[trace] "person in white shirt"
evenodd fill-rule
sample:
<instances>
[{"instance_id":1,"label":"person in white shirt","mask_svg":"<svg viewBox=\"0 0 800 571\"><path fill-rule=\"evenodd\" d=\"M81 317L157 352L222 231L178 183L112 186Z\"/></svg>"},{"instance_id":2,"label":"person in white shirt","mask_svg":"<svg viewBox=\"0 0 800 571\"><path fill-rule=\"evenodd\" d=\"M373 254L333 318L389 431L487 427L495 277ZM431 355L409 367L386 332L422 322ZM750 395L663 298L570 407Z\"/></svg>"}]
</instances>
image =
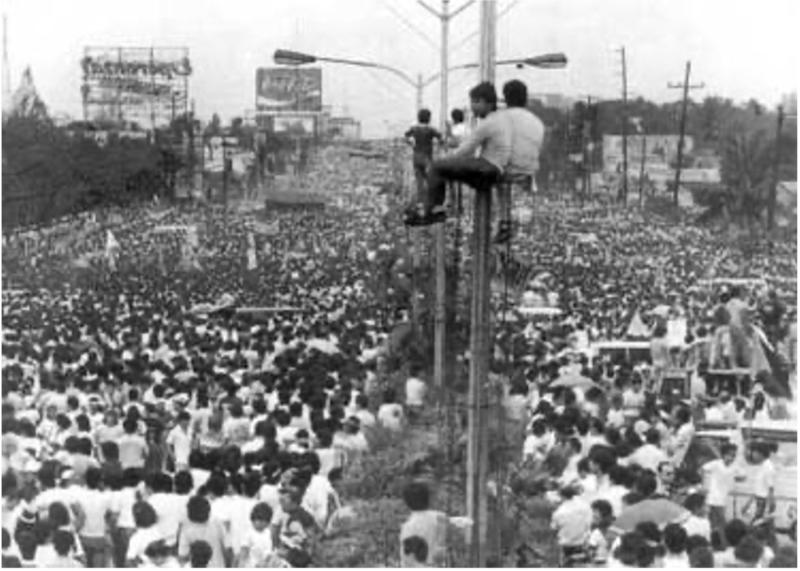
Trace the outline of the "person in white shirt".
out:
<instances>
[{"instance_id":1,"label":"person in white shirt","mask_svg":"<svg viewBox=\"0 0 800 571\"><path fill-rule=\"evenodd\" d=\"M625 412L623 408L624 401L623 396L619 393L612 393L611 398L611 408L608 410L606 420L606 426L614 428L621 428L626 424Z\"/></svg>"},{"instance_id":2,"label":"person in white shirt","mask_svg":"<svg viewBox=\"0 0 800 571\"><path fill-rule=\"evenodd\" d=\"M775 509L775 500L774 493L776 470L770 457L771 449L769 444L762 442L756 442L751 445L751 455L753 466L748 476L753 482L753 499L756 505L755 507L754 520L762 519L767 513L772 513Z\"/></svg>"},{"instance_id":3,"label":"person in white shirt","mask_svg":"<svg viewBox=\"0 0 800 571\"><path fill-rule=\"evenodd\" d=\"M450 522L448 516L443 512L430 509L430 493L426 484L419 482L414 482L407 485L403 493L404 501L412 513L400 528L400 544L410 537L418 537L425 541L428 547L425 565L432 567L444 566L447 554L447 539ZM412 554L401 550L400 567L419 566Z\"/></svg>"},{"instance_id":4,"label":"person in white shirt","mask_svg":"<svg viewBox=\"0 0 800 571\"><path fill-rule=\"evenodd\" d=\"M75 499L83 514L83 524L80 530L80 536L89 567L102 568L108 566L110 562L107 557L108 549L106 542L106 537L113 526L115 518L113 495L100 489L102 482L102 472L97 468L92 467L85 472L86 488L79 493L75 494Z\"/></svg>"},{"instance_id":5,"label":"person in white shirt","mask_svg":"<svg viewBox=\"0 0 800 571\"><path fill-rule=\"evenodd\" d=\"M229 481L214 474L208 483L209 498L214 497L211 506L211 516L222 522L229 538L230 546L234 553L238 553L246 536L252 528L250 514L253 508L259 501L257 497L260 491L260 477L255 473L243 478L240 474L233 474Z\"/></svg>"},{"instance_id":6,"label":"person in white shirt","mask_svg":"<svg viewBox=\"0 0 800 571\"><path fill-rule=\"evenodd\" d=\"M378 410L377 417L377 421L386 429L397 432L401 430L404 422L404 416L403 407L396 402L395 392L389 388L384 395L384 401Z\"/></svg>"},{"instance_id":7,"label":"person in white shirt","mask_svg":"<svg viewBox=\"0 0 800 571\"><path fill-rule=\"evenodd\" d=\"M570 487L565 487L560 489L560 494L563 501L553 513L551 517L551 528L557 532L557 541L562 553L563 559L567 560L584 551L584 547L591 531L592 513L591 506L579 496L577 489Z\"/></svg>"},{"instance_id":8,"label":"person in white shirt","mask_svg":"<svg viewBox=\"0 0 800 571\"><path fill-rule=\"evenodd\" d=\"M707 501L712 529L718 530L721 535L725 526L725 511L729 496L732 491L736 482L742 479L738 469L734 466L737 450L735 445L726 442L721 448L721 458L706 463L702 468L704 479L704 488L707 493Z\"/></svg>"},{"instance_id":9,"label":"person in white shirt","mask_svg":"<svg viewBox=\"0 0 800 571\"><path fill-rule=\"evenodd\" d=\"M667 460L666 454L661 450L660 443L660 434L656 428L649 428L646 434L646 443L638 448L630 455L626 459L626 465L637 465L643 468L657 473L661 463Z\"/></svg>"},{"instance_id":10,"label":"person in white shirt","mask_svg":"<svg viewBox=\"0 0 800 571\"><path fill-rule=\"evenodd\" d=\"M695 493L688 496L684 503L684 507L688 510L690 515L682 524L689 537L698 535L709 541L711 540L711 525L706 512L706 499L704 494L700 493Z\"/></svg>"},{"instance_id":11,"label":"person in white shirt","mask_svg":"<svg viewBox=\"0 0 800 571\"><path fill-rule=\"evenodd\" d=\"M178 416L177 420L177 424L169 433L166 440L167 445L173 458L176 472L185 470L189 468L189 458L192 449L193 437L190 427L191 421L191 415L186 411L181 411Z\"/></svg>"},{"instance_id":12,"label":"person in white shirt","mask_svg":"<svg viewBox=\"0 0 800 571\"><path fill-rule=\"evenodd\" d=\"M502 93L507 107L496 112L508 123L511 135L510 144L510 154L506 170L511 175L525 175L531 178L531 186L525 190L535 190L535 176L539 168L539 157L545 134L545 127L541 120L527 108L528 102L528 93L526 85L518 80L512 80L504 84ZM511 237L511 220L507 218L511 211L510 202L511 196L504 188L498 195L498 211L502 214L494 241L499 244L504 243Z\"/></svg>"},{"instance_id":13,"label":"person in white shirt","mask_svg":"<svg viewBox=\"0 0 800 571\"><path fill-rule=\"evenodd\" d=\"M158 541L163 539L163 535L157 523L157 515L149 503L140 501L135 504L133 508L133 514L137 529L130 538L125 558L126 560L126 567L137 567L141 565L149 565L149 560L145 553L148 546L153 542Z\"/></svg>"},{"instance_id":14,"label":"person in white shirt","mask_svg":"<svg viewBox=\"0 0 800 571\"><path fill-rule=\"evenodd\" d=\"M587 540L587 548L591 563L597 566L603 566L608 560L612 537L612 534L610 529L614 519L613 509L610 503L605 500L596 500L591 504L592 516L592 529Z\"/></svg>"},{"instance_id":15,"label":"person in white shirt","mask_svg":"<svg viewBox=\"0 0 800 571\"><path fill-rule=\"evenodd\" d=\"M637 374L633 378L630 386L623 391L623 405L624 413L626 418L635 418L639 416L645 404L645 394L642 387L643 387L642 379Z\"/></svg>"},{"instance_id":16,"label":"person in white shirt","mask_svg":"<svg viewBox=\"0 0 800 571\"><path fill-rule=\"evenodd\" d=\"M466 137L468 133L467 127L463 110L456 108L451 111L451 123L447 139L447 146L453 148L457 148Z\"/></svg>"},{"instance_id":17,"label":"person in white shirt","mask_svg":"<svg viewBox=\"0 0 800 571\"><path fill-rule=\"evenodd\" d=\"M253 507L249 515L252 526L246 533L241 544L236 566L240 568L256 568L265 567L267 558L273 553L272 533L270 525L273 518L273 509L266 503L260 502Z\"/></svg>"},{"instance_id":18,"label":"person in white shirt","mask_svg":"<svg viewBox=\"0 0 800 571\"><path fill-rule=\"evenodd\" d=\"M695 432L695 428L692 419L691 411L686 406L680 406L675 412L675 419L677 427L668 448L672 462L677 468L681 465L690 446Z\"/></svg>"},{"instance_id":19,"label":"person in white shirt","mask_svg":"<svg viewBox=\"0 0 800 571\"><path fill-rule=\"evenodd\" d=\"M186 507L187 497L174 493L174 487L173 478L166 474L160 473L152 476L152 479L148 478L153 493L146 499L156 513L157 519L157 524L166 543L169 547L177 546L177 535Z\"/></svg>"},{"instance_id":20,"label":"person in white shirt","mask_svg":"<svg viewBox=\"0 0 800 571\"><path fill-rule=\"evenodd\" d=\"M303 497L302 507L312 515L321 531L327 528L328 520L334 508L334 504L335 492L327 476L322 476L320 473L321 464L318 456L315 452L310 452L304 456L303 461L308 468L312 475Z\"/></svg>"},{"instance_id":21,"label":"person in white shirt","mask_svg":"<svg viewBox=\"0 0 800 571\"><path fill-rule=\"evenodd\" d=\"M544 460L549 452L555 445L555 436L553 432L548 430L546 422L542 419L533 420L531 427L531 434L528 435L523 444L523 457L524 461L540 462Z\"/></svg>"},{"instance_id":22,"label":"person in white shirt","mask_svg":"<svg viewBox=\"0 0 800 571\"><path fill-rule=\"evenodd\" d=\"M427 384L417 376L417 372L412 372L412 376L407 379L405 386L406 400L405 402L409 417L412 418L418 414L423 408L425 404L425 397L427 393Z\"/></svg>"},{"instance_id":23,"label":"person in white shirt","mask_svg":"<svg viewBox=\"0 0 800 571\"><path fill-rule=\"evenodd\" d=\"M368 410L369 402L368 398L365 394L360 394L355 398L356 409L353 415L354 416L359 419L362 428L369 430L375 426L377 421L375 415Z\"/></svg>"},{"instance_id":24,"label":"person in white shirt","mask_svg":"<svg viewBox=\"0 0 800 571\"><path fill-rule=\"evenodd\" d=\"M346 463L351 464L363 454L369 452L369 445L364 434L360 430L360 423L356 417L351 417L346 420L342 426L342 430L335 432L333 439L333 447L341 450L345 455L345 459Z\"/></svg>"}]
</instances>

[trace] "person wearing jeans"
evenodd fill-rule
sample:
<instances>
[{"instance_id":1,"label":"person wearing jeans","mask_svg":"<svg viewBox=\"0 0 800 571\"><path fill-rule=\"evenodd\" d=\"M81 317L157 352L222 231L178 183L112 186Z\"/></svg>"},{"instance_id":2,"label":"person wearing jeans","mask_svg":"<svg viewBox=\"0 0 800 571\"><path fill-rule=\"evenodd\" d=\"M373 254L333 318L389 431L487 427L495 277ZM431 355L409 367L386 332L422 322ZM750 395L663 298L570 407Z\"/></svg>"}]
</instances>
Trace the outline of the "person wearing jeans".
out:
<instances>
[{"instance_id":1,"label":"person wearing jeans","mask_svg":"<svg viewBox=\"0 0 800 571\"><path fill-rule=\"evenodd\" d=\"M503 169L511 157L511 147L512 129L506 116L497 113L497 95L493 83L483 82L470 91L471 107L474 114L483 120L478 126L450 156L434 161L429 170L427 190L422 204L412 205L406 212L405 224L409 226L424 226L443 221L446 217L444 205L446 194L446 186L449 181L458 181L473 187L479 192L490 191L492 186L502 175ZM475 156L479 149L479 156Z\"/></svg>"}]
</instances>

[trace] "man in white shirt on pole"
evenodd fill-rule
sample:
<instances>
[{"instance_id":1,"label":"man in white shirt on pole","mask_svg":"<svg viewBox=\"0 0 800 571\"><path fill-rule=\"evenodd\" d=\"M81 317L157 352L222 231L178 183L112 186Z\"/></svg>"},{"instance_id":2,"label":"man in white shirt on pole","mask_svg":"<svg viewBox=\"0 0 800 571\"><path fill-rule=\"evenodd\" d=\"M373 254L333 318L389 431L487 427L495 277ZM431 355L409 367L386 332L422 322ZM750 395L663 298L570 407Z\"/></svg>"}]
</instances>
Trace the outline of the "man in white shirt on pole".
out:
<instances>
[{"instance_id":1,"label":"man in white shirt on pole","mask_svg":"<svg viewBox=\"0 0 800 571\"><path fill-rule=\"evenodd\" d=\"M498 111L499 115L507 120L511 135L511 154L505 172L509 175L530 177L531 191L535 183L534 178L539 167L539 155L544 141L545 127L541 120L527 108L528 94L526 85L518 80L511 80L502 87L506 108ZM501 217L494 243L503 243L509 240L512 234L511 205L511 192L498 192L498 211Z\"/></svg>"}]
</instances>

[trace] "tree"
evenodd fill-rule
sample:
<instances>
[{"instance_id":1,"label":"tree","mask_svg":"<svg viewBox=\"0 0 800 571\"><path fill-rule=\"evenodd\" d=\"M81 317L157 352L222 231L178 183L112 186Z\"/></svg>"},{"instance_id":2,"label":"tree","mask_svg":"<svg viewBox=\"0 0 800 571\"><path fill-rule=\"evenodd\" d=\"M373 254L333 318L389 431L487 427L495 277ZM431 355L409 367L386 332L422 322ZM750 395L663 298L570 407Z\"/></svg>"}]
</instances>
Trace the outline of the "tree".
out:
<instances>
[{"instance_id":1,"label":"tree","mask_svg":"<svg viewBox=\"0 0 800 571\"><path fill-rule=\"evenodd\" d=\"M771 159L773 155L774 141L768 141L765 131L757 131L750 133L739 133L727 137L724 143L722 157L722 178L726 191L725 207L731 218L752 228L754 223L759 222L767 205L768 191L771 180Z\"/></svg>"}]
</instances>

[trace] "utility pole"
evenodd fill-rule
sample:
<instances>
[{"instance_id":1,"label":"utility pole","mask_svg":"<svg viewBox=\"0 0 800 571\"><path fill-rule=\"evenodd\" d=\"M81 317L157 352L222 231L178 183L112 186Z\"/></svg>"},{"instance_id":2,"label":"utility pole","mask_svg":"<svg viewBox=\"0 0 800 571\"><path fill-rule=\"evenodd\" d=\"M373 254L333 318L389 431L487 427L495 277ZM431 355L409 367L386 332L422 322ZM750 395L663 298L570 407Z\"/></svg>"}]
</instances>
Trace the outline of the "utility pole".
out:
<instances>
[{"instance_id":1,"label":"utility pole","mask_svg":"<svg viewBox=\"0 0 800 571\"><path fill-rule=\"evenodd\" d=\"M673 192L673 200L675 205L678 206L678 200L683 157L685 134L688 99L688 94L690 89L700 89L705 87L704 83L694 85L690 85L691 61L686 61L684 83L668 83L668 88L673 89L682 89L683 91L679 139L677 153L677 162Z\"/></svg>"},{"instance_id":2,"label":"utility pole","mask_svg":"<svg viewBox=\"0 0 800 571\"><path fill-rule=\"evenodd\" d=\"M473 223L473 253L469 389L468 412L467 505L468 516L472 521L470 544L470 567L486 568L487 507L488 435L485 411L486 385L488 378L488 368L491 351L490 270L491 192L476 192L475 197L475 215ZM484 0L481 5L480 24L480 77L482 81L494 82L496 39L496 0Z\"/></svg>"},{"instance_id":3,"label":"utility pole","mask_svg":"<svg viewBox=\"0 0 800 571\"><path fill-rule=\"evenodd\" d=\"M639 182L639 202L640 208L643 204L643 189L645 172L646 156L647 149L646 134L642 127L640 134L642 138L641 157L640 165Z\"/></svg>"},{"instance_id":4,"label":"utility pole","mask_svg":"<svg viewBox=\"0 0 800 571\"><path fill-rule=\"evenodd\" d=\"M779 105L776 126L776 136L773 163L773 180L770 189L768 208L768 230L774 230L776 204L777 198L777 188L779 181L779 169L781 157L780 146L781 133L783 124L785 117L784 109L783 105Z\"/></svg>"},{"instance_id":5,"label":"utility pole","mask_svg":"<svg viewBox=\"0 0 800 571\"><path fill-rule=\"evenodd\" d=\"M436 293L434 347L434 384L440 389L444 387L445 373L446 321L447 312L446 261L446 224L439 224L434 228L436 259ZM475 0L469 0L454 12L450 12L450 0L442 0L441 12L437 11L422 0L418 0L419 4L440 20L441 27L440 72L441 89L440 96L440 124L441 132L445 133L447 128L449 48L449 26L452 19L473 4ZM418 99L421 100L421 93L423 85L421 75L418 79Z\"/></svg>"},{"instance_id":6,"label":"utility pole","mask_svg":"<svg viewBox=\"0 0 800 571\"><path fill-rule=\"evenodd\" d=\"M628 193L628 163L627 140L628 117L627 116L628 111L627 106L628 89L627 80L627 64L625 47L624 46L619 50L621 54L622 78L622 101L623 105L622 110L622 149L623 155L621 196L617 197L622 199L624 205L627 205Z\"/></svg>"},{"instance_id":7,"label":"utility pole","mask_svg":"<svg viewBox=\"0 0 800 571\"><path fill-rule=\"evenodd\" d=\"M583 127L583 135L582 139L584 162L584 193L588 199L591 197L591 162L591 150L590 145L592 145L591 136L591 116L592 96L587 96L587 102L586 111L584 115Z\"/></svg>"}]
</instances>

